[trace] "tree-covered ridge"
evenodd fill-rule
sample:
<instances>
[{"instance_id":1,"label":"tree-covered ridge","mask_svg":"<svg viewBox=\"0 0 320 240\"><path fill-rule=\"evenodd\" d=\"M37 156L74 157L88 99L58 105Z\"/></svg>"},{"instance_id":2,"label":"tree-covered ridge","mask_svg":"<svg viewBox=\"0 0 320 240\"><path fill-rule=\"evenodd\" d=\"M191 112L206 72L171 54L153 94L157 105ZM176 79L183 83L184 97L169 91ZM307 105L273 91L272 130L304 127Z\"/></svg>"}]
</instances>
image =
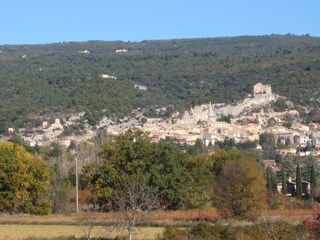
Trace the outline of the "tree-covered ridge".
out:
<instances>
[{"instance_id":1,"label":"tree-covered ridge","mask_svg":"<svg viewBox=\"0 0 320 240\"><path fill-rule=\"evenodd\" d=\"M136 43L124 42L108 42L92 41L80 43L66 43L39 45L0 46L0 95L2 103L0 107L0 123L2 130L12 125L21 127L25 125L25 119L36 119L40 116L83 111L89 112L94 120L104 115L110 116L114 114L121 117L131 112L133 108L146 108L173 105L178 109L209 102L231 102L241 99L252 91L253 84L259 82L272 84L274 92L287 97L295 103L316 108L319 104L318 80L320 75L320 38L275 35L273 36L221 38L205 39L191 39L160 41L145 41ZM116 75L117 79L104 79L99 77L100 74ZM146 86L148 91L135 89L134 84ZM128 49L127 53L116 53L116 49ZM90 50L89 54L79 53L84 50Z\"/></svg>"}]
</instances>

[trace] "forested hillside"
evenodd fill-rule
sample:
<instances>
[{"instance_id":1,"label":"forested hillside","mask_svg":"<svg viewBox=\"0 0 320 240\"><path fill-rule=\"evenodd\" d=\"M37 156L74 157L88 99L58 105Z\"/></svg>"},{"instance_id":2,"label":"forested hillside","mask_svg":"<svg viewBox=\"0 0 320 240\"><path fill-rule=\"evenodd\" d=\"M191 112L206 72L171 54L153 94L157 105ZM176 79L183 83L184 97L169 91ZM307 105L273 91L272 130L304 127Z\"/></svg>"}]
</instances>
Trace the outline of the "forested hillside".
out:
<instances>
[{"instance_id":1,"label":"forested hillside","mask_svg":"<svg viewBox=\"0 0 320 240\"><path fill-rule=\"evenodd\" d=\"M0 46L0 127L3 132L8 126L23 127L31 126L44 117L83 111L88 112L85 116L93 124L102 115L123 117L135 108L146 108L149 115L154 115L153 108L173 105L177 110L202 103L215 102L231 102L241 99L252 91L253 84L259 82L272 84L273 92L287 97L296 104L311 108L318 108L320 104L320 39L307 36L275 36L219 38L158 41L145 41L136 43L124 42L104 42L98 41L62 43L43 45ZM133 88L135 84L146 86L146 91ZM99 78L100 73L118 77L116 78ZM127 49L128 52L116 53L116 49ZM311 116L317 118L317 112L313 111ZM79 53L87 49L90 53Z\"/></svg>"}]
</instances>

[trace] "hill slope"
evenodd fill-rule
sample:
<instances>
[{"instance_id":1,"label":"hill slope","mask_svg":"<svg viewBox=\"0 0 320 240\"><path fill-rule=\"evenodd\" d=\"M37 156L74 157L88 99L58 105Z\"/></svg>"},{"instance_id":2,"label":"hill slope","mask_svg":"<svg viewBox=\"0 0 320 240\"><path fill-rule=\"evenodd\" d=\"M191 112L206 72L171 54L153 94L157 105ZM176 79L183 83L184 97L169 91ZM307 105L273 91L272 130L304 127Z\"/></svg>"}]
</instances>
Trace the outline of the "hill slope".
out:
<instances>
[{"instance_id":1,"label":"hill slope","mask_svg":"<svg viewBox=\"0 0 320 240\"><path fill-rule=\"evenodd\" d=\"M28 127L45 117L81 111L88 112L85 116L92 124L103 115L111 116L116 115L120 117L131 112L133 108L147 108L147 114L154 115L153 108L173 105L177 109L210 102L232 102L243 98L252 91L253 84L259 82L272 84L273 92L285 96L290 100L309 109L317 109L320 104L320 38L274 35L276 36L242 37L203 39L191 39L160 41L145 41L137 43L92 41L79 43L65 43L41 45L0 46L0 125L2 131L12 125L16 127ZM134 88L135 84L148 87L146 91ZM99 74L107 74L118 78L100 78ZM116 53L116 49L127 49L128 52ZM311 117L317 117L318 113L314 110ZM87 49L90 53L79 53Z\"/></svg>"}]
</instances>

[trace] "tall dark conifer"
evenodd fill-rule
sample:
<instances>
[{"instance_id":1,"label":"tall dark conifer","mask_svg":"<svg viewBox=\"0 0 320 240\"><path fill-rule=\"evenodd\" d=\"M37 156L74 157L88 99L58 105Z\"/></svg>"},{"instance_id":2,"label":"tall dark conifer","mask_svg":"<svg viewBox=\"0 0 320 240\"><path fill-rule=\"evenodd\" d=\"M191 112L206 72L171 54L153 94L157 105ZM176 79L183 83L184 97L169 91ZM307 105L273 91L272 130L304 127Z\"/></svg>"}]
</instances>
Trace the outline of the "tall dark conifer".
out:
<instances>
[{"instance_id":1,"label":"tall dark conifer","mask_svg":"<svg viewBox=\"0 0 320 240\"><path fill-rule=\"evenodd\" d=\"M269 166L267 169L267 188L268 192L271 192L272 190L272 178L271 174L272 176L271 169Z\"/></svg>"},{"instance_id":2,"label":"tall dark conifer","mask_svg":"<svg viewBox=\"0 0 320 240\"><path fill-rule=\"evenodd\" d=\"M302 199L302 185L301 170L299 164L297 164L296 173L296 196L298 199Z\"/></svg>"},{"instance_id":3,"label":"tall dark conifer","mask_svg":"<svg viewBox=\"0 0 320 240\"><path fill-rule=\"evenodd\" d=\"M203 143L201 139L198 138L195 143L195 149L197 153L203 153L204 149Z\"/></svg>"},{"instance_id":4,"label":"tall dark conifer","mask_svg":"<svg viewBox=\"0 0 320 240\"><path fill-rule=\"evenodd\" d=\"M311 168L310 181L311 195L312 199L315 195L317 186L317 182L315 170L315 166L313 164Z\"/></svg>"},{"instance_id":5,"label":"tall dark conifer","mask_svg":"<svg viewBox=\"0 0 320 240\"><path fill-rule=\"evenodd\" d=\"M281 171L282 177L282 186L281 193L284 195L288 194L287 193L287 185L286 181L287 183L287 178L285 169L282 167Z\"/></svg>"}]
</instances>

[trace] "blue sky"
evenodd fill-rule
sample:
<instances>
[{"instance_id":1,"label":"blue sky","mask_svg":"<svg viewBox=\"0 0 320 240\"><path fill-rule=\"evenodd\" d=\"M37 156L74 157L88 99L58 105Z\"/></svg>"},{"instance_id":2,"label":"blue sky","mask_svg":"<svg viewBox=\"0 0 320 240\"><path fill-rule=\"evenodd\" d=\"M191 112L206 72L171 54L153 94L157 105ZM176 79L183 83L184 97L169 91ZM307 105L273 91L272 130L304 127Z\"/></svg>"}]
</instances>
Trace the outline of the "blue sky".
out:
<instances>
[{"instance_id":1,"label":"blue sky","mask_svg":"<svg viewBox=\"0 0 320 240\"><path fill-rule=\"evenodd\" d=\"M285 34L292 33L297 35L308 34L315 36L320 36L320 0L206 0L130 0L7 0L2 0L0 18L0 44L34 44L70 41L107 40L138 41L156 39L169 39L215 37L247 35Z\"/></svg>"}]
</instances>

